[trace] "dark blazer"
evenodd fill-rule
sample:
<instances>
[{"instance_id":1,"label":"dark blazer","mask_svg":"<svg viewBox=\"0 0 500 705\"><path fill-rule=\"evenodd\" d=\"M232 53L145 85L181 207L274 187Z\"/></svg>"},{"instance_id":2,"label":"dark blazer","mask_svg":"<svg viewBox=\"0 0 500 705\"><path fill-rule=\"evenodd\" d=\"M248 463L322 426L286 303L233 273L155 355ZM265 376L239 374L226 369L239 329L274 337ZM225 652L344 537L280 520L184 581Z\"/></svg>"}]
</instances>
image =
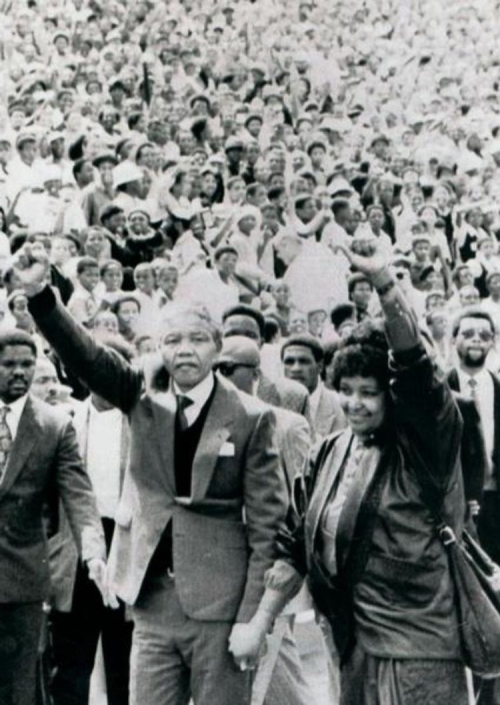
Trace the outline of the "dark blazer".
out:
<instances>
[{"instance_id":1,"label":"dark blazer","mask_svg":"<svg viewBox=\"0 0 500 705\"><path fill-rule=\"evenodd\" d=\"M47 599L49 592L49 572L48 549L43 522L43 510L46 503L53 504L54 497L61 497L77 545L84 558L96 557L105 558L106 552L100 519L97 511L90 481L81 462L74 430L68 415L29 395L25 405L0 489L0 602L31 602Z\"/></svg>"},{"instance_id":2,"label":"dark blazer","mask_svg":"<svg viewBox=\"0 0 500 705\"><path fill-rule=\"evenodd\" d=\"M461 451L462 459L462 466L464 477L464 486L467 501L475 500L481 503L485 472L487 465L486 451L480 418L475 403L459 394L460 390L458 371L453 368L448 374L447 378L451 389L455 392L457 401L464 423L463 439ZM495 375L490 373L493 379L494 393L494 445L492 458L494 474L500 488L500 382Z\"/></svg>"},{"instance_id":3,"label":"dark blazer","mask_svg":"<svg viewBox=\"0 0 500 705\"><path fill-rule=\"evenodd\" d=\"M193 463L191 498L176 497L173 451L175 403L171 395L145 393L143 372L132 367L113 351L98 343L57 303L51 290L47 288L30 302L30 309L42 333L54 347L64 363L82 378L92 390L128 415L131 435L130 456L116 518L116 528L109 559L111 586L125 602L133 605L138 597L151 560L168 523L172 520L173 556L177 592L184 611L190 618L213 621L249 621L256 610L263 591L265 571L272 565L275 555L275 538L286 511L286 493L280 472L275 436L275 418L272 410L257 400L236 390L233 385L220 378L207 416Z\"/></svg>"}]
</instances>

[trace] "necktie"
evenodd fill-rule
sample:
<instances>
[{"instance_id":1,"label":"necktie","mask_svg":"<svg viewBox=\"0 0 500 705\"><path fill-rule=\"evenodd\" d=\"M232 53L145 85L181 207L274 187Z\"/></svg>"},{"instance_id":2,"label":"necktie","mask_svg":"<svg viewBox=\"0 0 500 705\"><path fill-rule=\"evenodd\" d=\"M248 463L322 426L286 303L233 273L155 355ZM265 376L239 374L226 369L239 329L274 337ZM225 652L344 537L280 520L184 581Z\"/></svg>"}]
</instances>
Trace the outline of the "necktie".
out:
<instances>
[{"instance_id":1,"label":"necktie","mask_svg":"<svg viewBox=\"0 0 500 705\"><path fill-rule=\"evenodd\" d=\"M5 406L0 409L0 481L2 480L10 453L13 441L11 432L6 420L7 415L11 410L9 406Z\"/></svg>"},{"instance_id":2,"label":"necktie","mask_svg":"<svg viewBox=\"0 0 500 705\"><path fill-rule=\"evenodd\" d=\"M469 385L471 399L477 404L478 400L477 395L477 382L474 378L470 378L468 381L468 387Z\"/></svg>"},{"instance_id":3,"label":"necktie","mask_svg":"<svg viewBox=\"0 0 500 705\"><path fill-rule=\"evenodd\" d=\"M183 430L187 429L189 425L186 417L185 410L194 403L189 397L182 395L176 395L177 401L177 417L180 429Z\"/></svg>"}]
</instances>

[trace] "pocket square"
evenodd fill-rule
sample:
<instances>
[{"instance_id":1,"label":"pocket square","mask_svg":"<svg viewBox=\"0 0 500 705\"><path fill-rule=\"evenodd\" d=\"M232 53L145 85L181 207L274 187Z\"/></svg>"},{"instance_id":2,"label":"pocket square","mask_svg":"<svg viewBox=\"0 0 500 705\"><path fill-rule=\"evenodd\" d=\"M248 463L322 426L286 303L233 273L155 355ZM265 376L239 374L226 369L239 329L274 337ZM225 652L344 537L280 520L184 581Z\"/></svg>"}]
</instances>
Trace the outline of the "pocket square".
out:
<instances>
[{"instance_id":1,"label":"pocket square","mask_svg":"<svg viewBox=\"0 0 500 705\"><path fill-rule=\"evenodd\" d=\"M229 442L225 442L222 446L219 453L219 456L226 457L234 457L235 455L235 447L233 443Z\"/></svg>"}]
</instances>

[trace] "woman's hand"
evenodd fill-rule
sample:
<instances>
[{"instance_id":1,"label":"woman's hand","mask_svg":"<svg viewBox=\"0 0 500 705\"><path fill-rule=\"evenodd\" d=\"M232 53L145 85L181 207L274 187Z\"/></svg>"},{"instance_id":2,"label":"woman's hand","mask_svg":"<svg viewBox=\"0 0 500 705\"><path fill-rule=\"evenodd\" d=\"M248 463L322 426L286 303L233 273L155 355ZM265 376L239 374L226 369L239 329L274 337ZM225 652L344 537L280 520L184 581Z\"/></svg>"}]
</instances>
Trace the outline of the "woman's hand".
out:
<instances>
[{"instance_id":1,"label":"woman's hand","mask_svg":"<svg viewBox=\"0 0 500 705\"><path fill-rule=\"evenodd\" d=\"M362 235L362 237L353 237L348 248L342 243L337 245L338 249L342 251L352 265L359 271L367 275L370 279L378 273L389 266L389 262L385 253L380 251L379 243L376 238Z\"/></svg>"},{"instance_id":2,"label":"woman's hand","mask_svg":"<svg viewBox=\"0 0 500 705\"><path fill-rule=\"evenodd\" d=\"M268 620L264 618L260 618L257 614L249 623L238 623L234 624L229 641L229 650L232 654L238 667L242 670L251 670L257 667L258 662L265 639L270 627Z\"/></svg>"}]
</instances>

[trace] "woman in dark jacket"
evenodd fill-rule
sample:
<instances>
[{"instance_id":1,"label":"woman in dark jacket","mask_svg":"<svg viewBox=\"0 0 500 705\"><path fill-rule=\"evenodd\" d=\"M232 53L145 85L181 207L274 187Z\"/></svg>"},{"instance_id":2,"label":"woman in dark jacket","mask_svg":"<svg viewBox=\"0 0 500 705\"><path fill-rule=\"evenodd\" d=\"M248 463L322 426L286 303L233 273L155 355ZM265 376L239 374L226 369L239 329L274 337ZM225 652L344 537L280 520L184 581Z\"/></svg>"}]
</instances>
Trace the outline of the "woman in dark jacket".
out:
<instances>
[{"instance_id":1,"label":"woman in dark jacket","mask_svg":"<svg viewBox=\"0 0 500 705\"><path fill-rule=\"evenodd\" d=\"M373 242L352 242L356 252L346 252L353 265L367 276L378 291L385 318L385 335L371 323L362 323L342 344L334 360L333 379L349 426L345 431L327 438L315 452L301 482L290 521L279 542L279 559L267 576L265 594L251 623L234 627L230 647L239 666L253 666L264 636L285 603L295 594L306 576L314 602L330 623L341 665L341 705L467 705L468 698L452 584L447 557L431 516L420 494L424 485L442 499L443 512L458 536L462 529L464 502L459 456L462 422L454 399L447 385L438 377L422 343L414 316Z\"/></svg>"}]
</instances>

